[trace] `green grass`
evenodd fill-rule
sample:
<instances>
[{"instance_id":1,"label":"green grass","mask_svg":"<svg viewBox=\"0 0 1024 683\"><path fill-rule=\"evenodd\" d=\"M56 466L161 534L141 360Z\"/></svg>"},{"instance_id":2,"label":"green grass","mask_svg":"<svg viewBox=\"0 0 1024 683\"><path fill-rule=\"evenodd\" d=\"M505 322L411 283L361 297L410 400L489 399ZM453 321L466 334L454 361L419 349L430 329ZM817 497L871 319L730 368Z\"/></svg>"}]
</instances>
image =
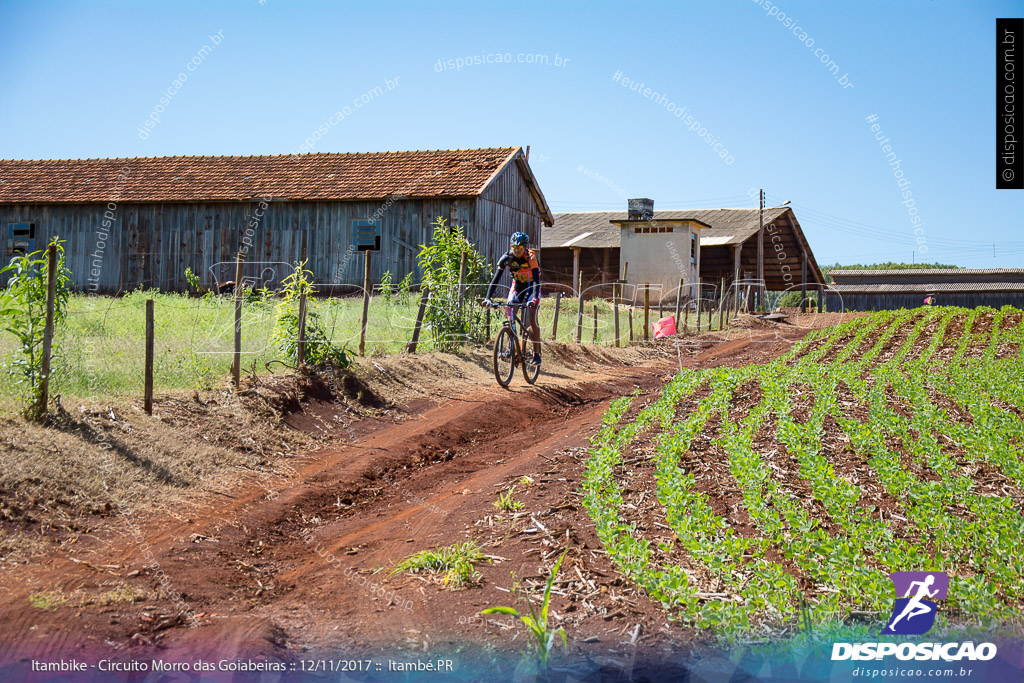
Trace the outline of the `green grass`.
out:
<instances>
[{"instance_id":1,"label":"green grass","mask_svg":"<svg viewBox=\"0 0 1024 683\"><path fill-rule=\"evenodd\" d=\"M474 564L485 559L483 552L473 540L463 543L419 552L403 560L397 565L392 573L404 572L415 573L422 571L442 574L442 582L447 587L458 588L480 582L480 574L474 569Z\"/></svg>"},{"instance_id":2,"label":"green grass","mask_svg":"<svg viewBox=\"0 0 1024 683\"><path fill-rule=\"evenodd\" d=\"M524 508L524 504L514 498L514 493L515 489L514 487L509 490L500 493L497 501L495 501L493 505L500 510L507 512L516 512L521 510Z\"/></svg>"},{"instance_id":3,"label":"green grass","mask_svg":"<svg viewBox=\"0 0 1024 683\"><path fill-rule=\"evenodd\" d=\"M156 391L209 389L229 376L232 357L234 302L228 297L205 300L178 295L149 292L135 292L119 298L75 294L70 300L65 324L56 330L51 394L79 397L138 394L144 389L145 336L145 300L153 297L155 314L154 382ZM386 303L382 297L372 297L366 347L368 353L392 353L400 351L410 337L418 305L416 295ZM285 360L270 342L276 317L274 300L265 303L249 302L243 306L242 365L247 371L254 363L258 373L265 374L267 361ZM358 347L362 299L356 298L313 300L309 308L319 314L334 342L354 350ZM0 354L4 359L15 347L15 338L3 332L0 336ZM0 384L0 400L12 400L18 395L18 387L9 382ZM429 350L429 339L425 334L422 349ZM285 369L280 365L272 365L271 372Z\"/></svg>"},{"instance_id":4,"label":"green grass","mask_svg":"<svg viewBox=\"0 0 1024 683\"><path fill-rule=\"evenodd\" d=\"M230 296L206 299L141 290L119 297L72 295L65 323L55 331L55 351L50 394L77 398L138 395L144 390L145 333L145 301L154 298L155 312L154 384L156 392L212 388L229 377L232 358L234 303ZM400 353L412 336L420 297L414 293L405 296L395 295L388 299L379 295L371 298L366 338L366 353ZM277 299L247 301L243 307L242 340L242 367L265 375L267 362L286 360L270 342L275 324ZM332 342L354 351L358 348L362 302L360 297L312 299L309 310L319 314ZM609 300L597 299L585 301L581 342L595 343L593 310L598 310L597 345L615 344L613 308ZM563 298L560 304L556 342L569 343L576 341L578 299ZM552 341L555 299L546 296L538 310L542 341ZM0 383L0 403L11 402L20 394L20 387L8 381ZM629 344L628 308L620 307L620 344ZM16 348L14 336L0 332L0 360ZM643 308L633 310L634 338L643 339ZM419 351L432 351L431 334L426 328L421 333ZM498 331L504 312L491 311L491 337ZM287 370L282 364L272 364L270 372ZM659 316L655 307L650 316L652 322ZM695 324L690 316L690 331Z\"/></svg>"},{"instance_id":5,"label":"green grass","mask_svg":"<svg viewBox=\"0 0 1024 683\"><path fill-rule=\"evenodd\" d=\"M61 594L55 591L50 592L32 593L28 599L30 605L34 608L44 610L55 610L60 606L67 602L67 598Z\"/></svg>"}]
</instances>

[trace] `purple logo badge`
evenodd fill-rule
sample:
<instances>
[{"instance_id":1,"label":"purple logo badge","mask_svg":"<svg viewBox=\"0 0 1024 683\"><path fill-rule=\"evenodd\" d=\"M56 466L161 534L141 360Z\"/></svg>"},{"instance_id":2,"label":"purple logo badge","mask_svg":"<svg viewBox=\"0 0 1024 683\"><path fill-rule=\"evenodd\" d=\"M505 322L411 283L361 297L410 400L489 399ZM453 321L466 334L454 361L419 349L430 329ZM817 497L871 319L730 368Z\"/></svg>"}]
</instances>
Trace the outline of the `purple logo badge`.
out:
<instances>
[{"instance_id":1,"label":"purple logo badge","mask_svg":"<svg viewBox=\"0 0 1024 683\"><path fill-rule=\"evenodd\" d=\"M917 635L923 634L930 630L934 624L938 601L946 598L949 585L949 578L944 572L895 572L890 575L897 597L891 617L882 634Z\"/></svg>"}]
</instances>

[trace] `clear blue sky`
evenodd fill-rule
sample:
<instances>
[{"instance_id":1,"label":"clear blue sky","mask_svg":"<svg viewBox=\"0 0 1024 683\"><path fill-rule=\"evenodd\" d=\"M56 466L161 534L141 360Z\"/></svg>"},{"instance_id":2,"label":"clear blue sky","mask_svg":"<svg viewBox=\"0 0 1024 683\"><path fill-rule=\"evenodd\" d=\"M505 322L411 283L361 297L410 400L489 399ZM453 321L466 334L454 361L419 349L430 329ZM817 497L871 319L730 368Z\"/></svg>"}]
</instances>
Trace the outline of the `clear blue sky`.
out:
<instances>
[{"instance_id":1,"label":"clear blue sky","mask_svg":"<svg viewBox=\"0 0 1024 683\"><path fill-rule=\"evenodd\" d=\"M747 190L764 186L771 205L790 200L820 263L928 260L977 267L1024 267L1024 191L994 190L995 17L1024 16L1024 2L817 2L750 0L674 3L577 2L455 3L341 3L244 0L236 2L0 2L0 158L13 159L294 153L323 124L327 127L313 151L345 152L530 145L532 166L554 211L624 209L626 196L651 197L657 209L757 205ZM914 225L895 177L868 121L873 114L898 158L921 223ZM666 108L669 102L686 110L734 160L727 165L707 141ZM663 105L612 81L616 72L667 96ZM145 140L137 132L169 88L175 90ZM206 44L210 48L179 88L172 82ZM383 92L358 108L352 102L380 84ZM446 61L478 57L482 63L448 69ZM549 56L547 65L517 61L529 53ZM330 126L324 120L347 106L350 112ZM840 68L835 75L819 59L824 53ZM915 226L928 252L916 251Z\"/></svg>"}]
</instances>

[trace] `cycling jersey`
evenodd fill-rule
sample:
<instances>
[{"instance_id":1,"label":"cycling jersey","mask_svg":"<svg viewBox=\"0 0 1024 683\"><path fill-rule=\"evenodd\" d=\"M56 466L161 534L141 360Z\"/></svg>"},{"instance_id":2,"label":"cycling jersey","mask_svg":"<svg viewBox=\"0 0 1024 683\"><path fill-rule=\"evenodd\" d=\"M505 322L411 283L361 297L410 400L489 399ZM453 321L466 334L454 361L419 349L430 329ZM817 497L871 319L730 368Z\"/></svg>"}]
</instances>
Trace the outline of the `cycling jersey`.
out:
<instances>
[{"instance_id":1,"label":"cycling jersey","mask_svg":"<svg viewBox=\"0 0 1024 683\"><path fill-rule=\"evenodd\" d=\"M539 297L540 285L539 267L535 252L531 249L526 249L521 257L517 257L510 251L505 253L498 261L496 271L489 286L486 298L490 299L503 271L507 268L512 276L516 298L522 300L525 294L526 301L535 296Z\"/></svg>"}]
</instances>

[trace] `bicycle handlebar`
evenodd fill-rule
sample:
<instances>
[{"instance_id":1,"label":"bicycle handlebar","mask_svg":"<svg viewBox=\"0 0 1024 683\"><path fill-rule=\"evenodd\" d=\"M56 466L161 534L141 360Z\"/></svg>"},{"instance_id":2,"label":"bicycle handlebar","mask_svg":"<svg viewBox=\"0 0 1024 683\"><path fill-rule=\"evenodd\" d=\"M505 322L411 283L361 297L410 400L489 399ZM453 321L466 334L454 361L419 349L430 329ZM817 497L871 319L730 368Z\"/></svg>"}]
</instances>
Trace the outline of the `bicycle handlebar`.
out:
<instances>
[{"instance_id":1,"label":"bicycle handlebar","mask_svg":"<svg viewBox=\"0 0 1024 683\"><path fill-rule=\"evenodd\" d=\"M520 308L526 308L529 306L528 303L516 303L504 301L500 301L484 300L486 304L492 307Z\"/></svg>"}]
</instances>

